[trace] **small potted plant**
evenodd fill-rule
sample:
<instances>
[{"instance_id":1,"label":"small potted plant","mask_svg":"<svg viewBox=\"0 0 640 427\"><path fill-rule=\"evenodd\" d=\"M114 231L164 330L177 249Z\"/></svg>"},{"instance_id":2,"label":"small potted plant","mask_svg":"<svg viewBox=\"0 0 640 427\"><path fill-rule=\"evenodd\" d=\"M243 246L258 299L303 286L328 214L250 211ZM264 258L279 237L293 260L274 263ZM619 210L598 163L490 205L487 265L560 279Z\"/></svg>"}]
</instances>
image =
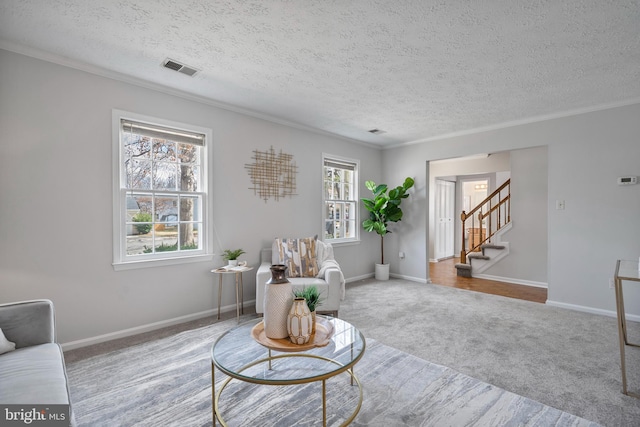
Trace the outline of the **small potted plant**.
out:
<instances>
[{"instance_id":1,"label":"small potted plant","mask_svg":"<svg viewBox=\"0 0 640 427\"><path fill-rule=\"evenodd\" d=\"M227 249L223 252L223 258L228 261L228 265L231 266L237 266L238 264L238 260L239 256L246 253L243 249L237 249L233 250Z\"/></svg>"},{"instance_id":2,"label":"small potted plant","mask_svg":"<svg viewBox=\"0 0 640 427\"><path fill-rule=\"evenodd\" d=\"M316 315L316 309L322 302L320 297L320 293L316 285L312 285L310 286L305 286L301 289L294 290L293 293L296 298L304 298L309 309L312 315L312 333L315 333Z\"/></svg>"}]
</instances>

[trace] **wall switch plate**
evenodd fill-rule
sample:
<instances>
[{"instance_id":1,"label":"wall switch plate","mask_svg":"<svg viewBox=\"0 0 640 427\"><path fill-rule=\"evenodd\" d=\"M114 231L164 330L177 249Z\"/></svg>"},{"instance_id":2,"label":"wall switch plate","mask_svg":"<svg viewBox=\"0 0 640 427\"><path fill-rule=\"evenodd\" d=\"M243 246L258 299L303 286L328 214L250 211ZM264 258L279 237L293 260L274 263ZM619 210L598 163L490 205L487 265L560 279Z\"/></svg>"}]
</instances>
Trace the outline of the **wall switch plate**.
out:
<instances>
[{"instance_id":1,"label":"wall switch plate","mask_svg":"<svg viewBox=\"0 0 640 427\"><path fill-rule=\"evenodd\" d=\"M399 257L400 259L404 259L405 257L405 253L403 252L399 252Z\"/></svg>"},{"instance_id":2,"label":"wall switch plate","mask_svg":"<svg viewBox=\"0 0 640 427\"><path fill-rule=\"evenodd\" d=\"M611 278L609 280L609 289L614 289L614 280L615 279Z\"/></svg>"},{"instance_id":3,"label":"wall switch plate","mask_svg":"<svg viewBox=\"0 0 640 427\"><path fill-rule=\"evenodd\" d=\"M565 201L563 200L556 200L556 209L559 210L564 210L565 208Z\"/></svg>"}]
</instances>

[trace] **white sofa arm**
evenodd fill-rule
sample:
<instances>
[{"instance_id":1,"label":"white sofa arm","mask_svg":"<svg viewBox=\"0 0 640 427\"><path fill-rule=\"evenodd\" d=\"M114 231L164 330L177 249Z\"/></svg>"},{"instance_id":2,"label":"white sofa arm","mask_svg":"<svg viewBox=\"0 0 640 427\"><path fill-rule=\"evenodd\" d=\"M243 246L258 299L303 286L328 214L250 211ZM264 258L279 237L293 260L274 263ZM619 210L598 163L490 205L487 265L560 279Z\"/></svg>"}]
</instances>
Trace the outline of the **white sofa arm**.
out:
<instances>
[{"instance_id":1,"label":"white sofa arm","mask_svg":"<svg viewBox=\"0 0 640 427\"><path fill-rule=\"evenodd\" d=\"M256 308L256 313L260 314L264 313L264 298L266 282L270 279L272 275L270 269L272 263L266 262L262 262L259 267L256 274L256 298L255 302Z\"/></svg>"},{"instance_id":2,"label":"white sofa arm","mask_svg":"<svg viewBox=\"0 0 640 427\"><path fill-rule=\"evenodd\" d=\"M326 270L324 279L327 283L330 290L327 300L322 304L330 307L340 307L340 302L343 298L342 274L340 270L336 268L330 268Z\"/></svg>"}]
</instances>

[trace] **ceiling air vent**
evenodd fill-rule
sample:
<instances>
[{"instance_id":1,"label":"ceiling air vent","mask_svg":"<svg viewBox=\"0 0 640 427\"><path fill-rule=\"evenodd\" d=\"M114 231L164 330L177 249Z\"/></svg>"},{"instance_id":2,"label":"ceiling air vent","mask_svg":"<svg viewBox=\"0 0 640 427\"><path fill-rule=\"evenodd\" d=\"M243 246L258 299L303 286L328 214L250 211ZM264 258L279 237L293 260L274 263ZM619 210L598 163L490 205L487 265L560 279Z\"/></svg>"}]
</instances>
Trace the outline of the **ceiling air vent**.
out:
<instances>
[{"instance_id":1,"label":"ceiling air vent","mask_svg":"<svg viewBox=\"0 0 640 427\"><path fill-rule=\"evenodd\" d=\"M195 75L199 71L194 68L187 66L176 61L170 59L166 59L163 64L164 67L182 73L191 77Z\"/></svg>"},{"instance_id":2,"label":"ceiling air vent","mask_svg":"<svg viewBox=\"0 0 640 427\"><path fill-rule=\"evenodd\" d=\"M372 129L367 132L377 135L378 135L386 133L386 131L378 129Z\"/></svg>"}]
</instances>

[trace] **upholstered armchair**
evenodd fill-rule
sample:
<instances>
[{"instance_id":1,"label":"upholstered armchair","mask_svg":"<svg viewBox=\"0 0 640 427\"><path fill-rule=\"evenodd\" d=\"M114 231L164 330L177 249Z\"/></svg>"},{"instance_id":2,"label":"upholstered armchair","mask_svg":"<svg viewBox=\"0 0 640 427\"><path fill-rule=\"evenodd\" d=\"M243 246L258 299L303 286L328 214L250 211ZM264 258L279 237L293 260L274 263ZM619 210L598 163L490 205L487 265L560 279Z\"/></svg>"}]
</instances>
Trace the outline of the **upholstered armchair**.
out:
<instances>
[{"instance_id":1,"label":"upholstered armchair","mask_svg":"<svg viewBox=\"0 0 640 427\"><path fill-rule=\"evenodd\" d=\"M339 265L334 258L333 249L331 245L312 238L306 239L275 239L271 248L264 248L261 253L261 262L256 275L256 311L259 315L264 313L264 299L266 282L272 277L270 267L274 264L284 264L288 266L287 277L292 284L293 289L301 289L306 286L316 285L320 293L322 303L316 309L317 313L331 314L337 318L341 300L345 297L345 280ZM310 264L315 261L314 268L305 266L301 269L296 269L292 259L285 255L293 245L295 251L299 248L305 247L305 255L315 255ZM298 247L298 241L306 240L306 244L301 242Z\"/></svg>"}]
</instances>

